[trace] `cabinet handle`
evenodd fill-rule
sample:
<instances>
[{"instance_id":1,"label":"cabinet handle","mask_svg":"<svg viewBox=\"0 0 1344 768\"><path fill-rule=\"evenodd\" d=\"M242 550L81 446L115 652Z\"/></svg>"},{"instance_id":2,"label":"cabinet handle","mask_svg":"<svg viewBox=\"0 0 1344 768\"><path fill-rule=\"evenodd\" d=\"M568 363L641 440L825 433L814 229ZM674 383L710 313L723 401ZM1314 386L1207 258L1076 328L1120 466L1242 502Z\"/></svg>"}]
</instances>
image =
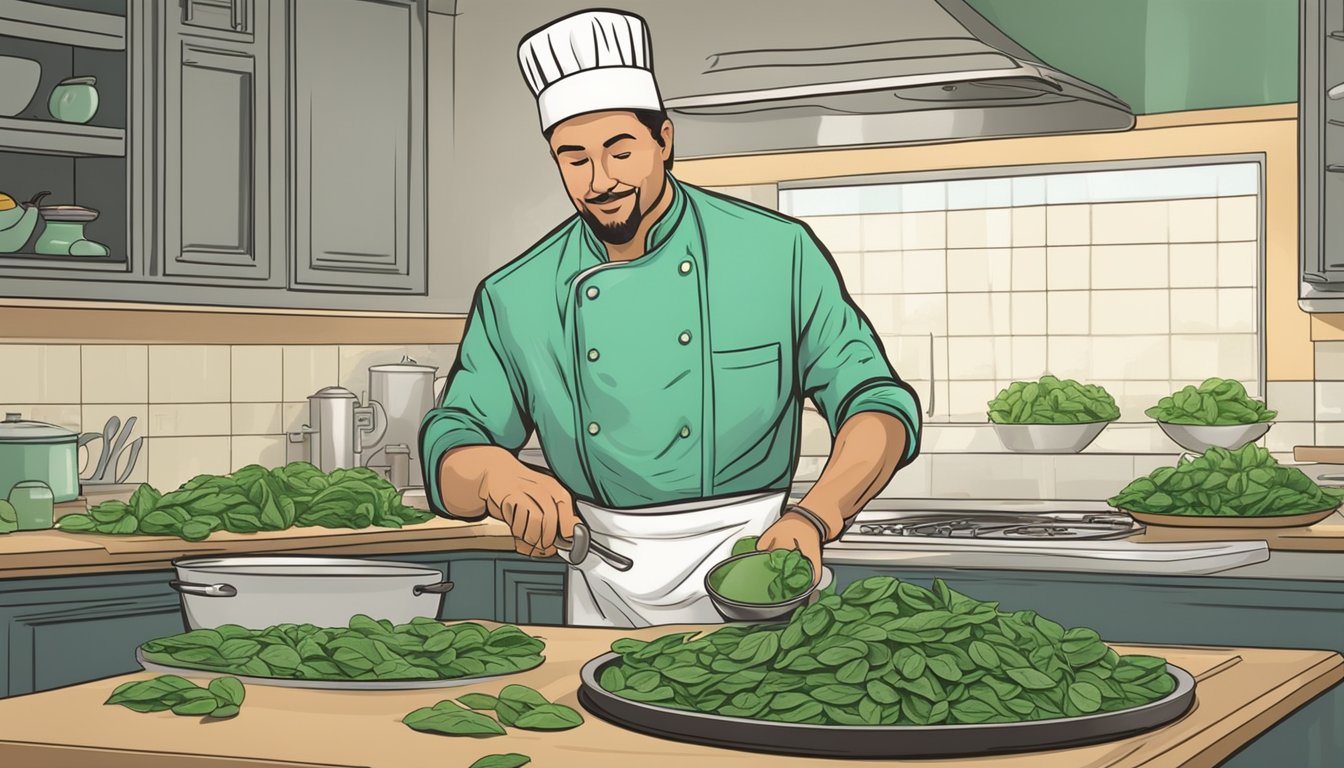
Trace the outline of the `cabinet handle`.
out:
<instances>
[{"instance_id":1,"label":"cabinet handle","mask_svg":"<svg viewBox=\"0 0 1344 768\"><path fill-rule=\"evenodd\" d=\"M241 4L243 0L230 0L230 20L231 28L235 31L240 31L244 24Z\"/></svg>"},{"instance_id":2,"label":"cabinet handle","mask_svg":"<svg viewBox=\"0 0 1344 768\"><path fill-rule=\"evenodd\" d=\"M194 14L194 0L182 0L182 20L184 23L192 21Z\"/></svg>"}]
</instances>

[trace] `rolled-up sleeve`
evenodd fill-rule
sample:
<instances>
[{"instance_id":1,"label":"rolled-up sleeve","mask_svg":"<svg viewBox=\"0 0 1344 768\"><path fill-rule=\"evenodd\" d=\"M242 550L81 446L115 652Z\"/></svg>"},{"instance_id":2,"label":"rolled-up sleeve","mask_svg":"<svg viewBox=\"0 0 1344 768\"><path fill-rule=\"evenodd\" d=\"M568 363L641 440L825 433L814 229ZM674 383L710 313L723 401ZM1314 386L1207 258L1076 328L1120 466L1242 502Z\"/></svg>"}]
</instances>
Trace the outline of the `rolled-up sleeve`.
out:
<instances>
[{"instance_id":1,"label":"rolled-up sleeve","mask_svg":"<svg viewBox=\"0 0 1344 768\"><path fill-rule=\"evenodd\" d=\"M796 361L803 394L811 398L827 421L833 438L846 420L856 413L866 411L884 412L902 420L909 439L900 465L906 465L918 455L921 422L918 397L891 367L880 341L869 323L844 289L833 260L809 229L800 225L794 259L796 321L798 329Z\"/></svg>"},{"instance_id":2,"label":"rolled-up sleeve","mask_svg":"<svg viewBox=\"0 0 1344 768\"><path fill-rule=\"evenodd\" d=\"M483 285L477 291L455 362L450 372L440 404L426 415L420 433L420 445L426 492L432 510L439 514L445 514L439 486L439 466L448 450L467 445L494 445L516 452L524 445L533 427L524 406L521 380L513 375L500 346L497 317L489 294Z\"/></svg>"}]
</instances>

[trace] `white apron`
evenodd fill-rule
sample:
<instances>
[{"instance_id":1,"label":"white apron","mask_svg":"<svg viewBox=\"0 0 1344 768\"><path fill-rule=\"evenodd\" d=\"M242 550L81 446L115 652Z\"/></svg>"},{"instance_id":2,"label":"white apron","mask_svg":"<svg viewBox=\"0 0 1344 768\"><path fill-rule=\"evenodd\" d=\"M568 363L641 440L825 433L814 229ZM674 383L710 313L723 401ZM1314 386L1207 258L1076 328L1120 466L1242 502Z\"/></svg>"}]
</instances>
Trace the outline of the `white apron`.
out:
<instances>
[{"instance_id":1,"label":"white apron","mask_svg":"<svg viewBox=\"0 0 1344 768\"><path fill-rule=\"evenodd\" d=\"M705 593L704 581L709 569L730 556L734 543L743 537L759 536L778 519L788 496L786 491L759 493L617 511L576 500L576 510L591 532L591 539L633 560L633 566L626 572L617 571L592 552L577 566L571 568L567 585L566 620L571 625L631 628L671 624L724 622Z\"/></svg>"}]
</instances>

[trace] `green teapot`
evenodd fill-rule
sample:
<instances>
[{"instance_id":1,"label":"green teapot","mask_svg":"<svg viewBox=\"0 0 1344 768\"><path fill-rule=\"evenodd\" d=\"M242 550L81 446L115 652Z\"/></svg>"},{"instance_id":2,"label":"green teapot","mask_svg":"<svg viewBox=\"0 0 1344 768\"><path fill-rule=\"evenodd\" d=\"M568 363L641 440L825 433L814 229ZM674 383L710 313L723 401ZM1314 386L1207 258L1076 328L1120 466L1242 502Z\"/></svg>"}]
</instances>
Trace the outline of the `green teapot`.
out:
<instances>
[{"instance_id":1,"label":"green teapot","mask_svg":"<svg viewBox=\"0 0 1344 768\"><path fill-rule=\"evenodd\" d=\"M14 253L20 250L28 241L36 227L39 218L38 201L49 193L43 191L26 204L19 204L10 196L0 192L0 253Z\"/></svg>"}]
</instances>

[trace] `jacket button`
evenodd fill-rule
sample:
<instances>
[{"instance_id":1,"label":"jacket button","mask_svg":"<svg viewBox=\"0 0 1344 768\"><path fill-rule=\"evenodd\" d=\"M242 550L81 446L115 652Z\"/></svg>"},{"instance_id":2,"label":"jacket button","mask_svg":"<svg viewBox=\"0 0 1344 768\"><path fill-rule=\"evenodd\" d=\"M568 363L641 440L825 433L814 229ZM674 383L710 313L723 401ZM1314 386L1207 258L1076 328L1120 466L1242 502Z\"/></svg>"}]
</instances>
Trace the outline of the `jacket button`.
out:
<instances>
[{"instance_id":1,"label":"jacket button","mask_svg":"<svg viewBox=\"0 0 1344 768\"><path fill-rule=\"evenodd\" d=\"M590 422L588 426L588 430L589 434L594 435L598 434L600 430L598 423L594 422Z\"/></svg>"},{"instance_id":2,"label":"jacket button","mask_svg":"<svg viewBox=\"0 0 1344 768\"><path fill-rule=\"evenodd\" d=\"M595 299L599 294L599 289L595 286L591 286L587 288L586 293L587 298L591 299Z\"/></svg>"},{"instance_id":3,"label":"jacket button","mask_svg":"<svg viewBox=\"0 0 1344 768\"><path fill-rule=\"evenodd\" d=\"M683 426L679 433L682 438L686 438L690 436L691 431L689 426Z\"/></svg>"},{"instance_id":4,"label":"jacket button","mask_svg":"<svg viewBox=\"0 0 1344 768\"><path fill-rule=\"evenodd\" d=\"M683 331L679 337L679 342L683 345L689 344L691 340L691 334L687 331Z\"/></svg>"},{"instance_id":5,"label":"jacket button","mask_svg":"<svg viewBox=\"0 0 1344 768\"><path fill-rule=\"evenodd\" d=\"M688 260L680 263L679 268L680 273L684 275L689 274L692 268L692 263Z\"/></svg>"},{"instance_id":6,"label":"jacket button","mask_svg":"<svg viewBox=\"0 0 1344 768\"><path fill-rule=\"evenodd\" d=\"M594 348L595 349L589 349L587 353L587 359L590 361L595 361L599 359L599 354L598 350Z\"/></svg>"}]
</instances>

